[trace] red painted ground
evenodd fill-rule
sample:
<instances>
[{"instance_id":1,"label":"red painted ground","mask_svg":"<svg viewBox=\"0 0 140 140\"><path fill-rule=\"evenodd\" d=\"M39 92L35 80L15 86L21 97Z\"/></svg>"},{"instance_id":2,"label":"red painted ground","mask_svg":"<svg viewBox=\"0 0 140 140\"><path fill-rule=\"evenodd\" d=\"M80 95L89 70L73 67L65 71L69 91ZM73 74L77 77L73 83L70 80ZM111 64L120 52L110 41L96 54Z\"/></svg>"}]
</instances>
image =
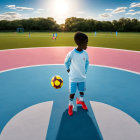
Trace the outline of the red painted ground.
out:
<instances>
[{"instance_id":1,"label":"red painted ground","mask_svg":"<svg viewBox=\"0 0 140 140\"><path fill-rule=\"evenodd\" d=\"M43 48L34 48L22 49L8 50L4 50L0 51L0 71L3 71L11 69L20 67L24 67L32 65L36 65L53 64L64 64L64 60L66 56L67 53L73 49L73 47L47 47ZM109 49L92 47L88 47L87 51L89 55L90 64L101 65L119 68L128 70L140 73L140 52L131 51L127 51L114 49Z\"/></svg>"}]
</instances>

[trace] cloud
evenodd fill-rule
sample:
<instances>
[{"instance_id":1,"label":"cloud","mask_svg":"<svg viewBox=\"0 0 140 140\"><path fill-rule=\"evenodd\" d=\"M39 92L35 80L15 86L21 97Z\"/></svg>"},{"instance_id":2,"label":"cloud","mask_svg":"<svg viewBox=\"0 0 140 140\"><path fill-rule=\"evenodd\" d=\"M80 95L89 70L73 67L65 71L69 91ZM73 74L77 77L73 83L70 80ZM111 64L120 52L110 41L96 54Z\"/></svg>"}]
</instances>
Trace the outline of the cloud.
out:
<instances>
[{"instance_id":1,"label":"cloud","mask_svg":"<svg viewBox=\"0 0 140 140\"><path fill-rule=\"evenodd\" d=\"M125 12L127 8L128 7L119 7L111 12L114 14L116 14L121 12Z\"/></svg>"},{"instance_id":2,"label":"cloud","mask_svg":"<svg viewBox=\"0 0 140 140\"><path fill-rule=\"evenodd\" d=\"M95 17L91 16L87 16L86 19L97 19Z\"/></svg>"},{"instance_id":3,"label":"cloud","mask_svg":"<svg viewBox=\"0 0 140 140\"><path fill-rule=\"evenodd\" d=\"M78 11L77 13L78 15L82 15L86 13L83 11Z\"/></svg>"},{"instance_id":4,"label":"cloud","mask_svg":"<svg viewBox=\"0 0 140 140\"><path fill-rule=\"evenodd\" d=\"M133 12L135 10L129 10L129 12Z\"/></svg>"},{"instance_id":5,"label":"cloud","mask_svg":"<svg viewBox=\"0 0 140 140\"><path fill-rule=\"evenodd\" d=\"M37 9L37 11L45 11L45 9Z\"/></svg>"},{"instance_id":6,"label":"cloud","mask_svg":"<svg viewBox=\"0 0 140 140\"><path fill-rule=\"evenodd\" d=\"M27 10L34 10L34 8L22 7L16 7L16 5L6 5L7 8L11 9L15 9L20 11Z\"/></svg>"},{"instance_id":7,"label":"cloud","mask_svg":"<svg viewBox=\"0 0 140 140\"><path fill-rule=\"evenodd\" d=\"M37 14L41 14L41 12L39 11L34 11L33 13Z\"/></svg>"},{"instance_id":8,"label":"cloud","mask_svg":"<svg viewBox=\"0 0 140 140\"><path fill-rule=\"evenodd\" d=\"M102 18L111 18L112 16L112 14L104 13L99 15L101 19Z\"/></svg>"},{"instance_id":9,"label":"cloud","mask_svg":"<svg viewBox=\"0 0 140 140\"><path fill-rule=\"evenodd\" d=\"M46 10L44 9L38 9L32 13L40 14L46 12Z\"/></svg>"},{"instance_id":10,"label":"cloud","mask_svg":"<svg viewBox=\"0 0 140 140\"><path fill-rule=\"evenodd\" d=\"M41 12L37 10L37 11L32 12L36 14L41 14L43 12Z\"/></svg>"},{"instance_id":11,"label":"cloud","mask_svg":"<svg viewBox=\"0 0 140 140\"><path fill-rule=\"evenodd\" d=\"M126 15L135 15L135 13L126 13Z\"/></svg>"},{"instance_id":12,"label":"cloud","mask_svg":"<svg viewBox=\"0 0 140 140\"><path fill-rule=\"evenodd\" d=\"M34 8L22 7L16 7L16 9L21 11L26 10L34 10Z\"/></svg>"},{"instance_id":13,"label":"cloud","mask_svg":"<svg viewBox=\"0 0 140 140\"><path fill-rule=\"evenodd\" d=\"M114 9L105 9L105 11L112 11Z\"/></svg>"},{"instance_id":14,"label":"cloud","mask_svg":"<svg viewBox=\"0 0 140 140\"><path fill-rule=\"evenodd\" d=\"M130 8L136 7L140 7L140 3L131 3L130 6Z\"/></svg>"},{"instance_id":15,"label":"cloud","mask_svg":"<svg viewBox=\"0 0 140 140\"><path fill-rule=\"evenodd\" d=\"M7 13L0 14L0 20L10 20L21 19L21 15L19 13L13 12L5 12Z\"/></svg>"},{"instance_id":16,"label":"cloud","mask_svg":"<svg viewBox=\"0 0 140 140\"><path fill-rule=\"evenodd\" d=\"M14 5L6 5L7 8L12 9L17 9L15 7L17 6Z\"/></svg>"},{"instance_id":17,"label":"cloud","mask_svg":"<svg viewBox=\"0 0 140 140\"><path fill-rule=\"evenodd\" d=\"M136 11L138 12L130 13L126 13L126 15L133 15L140 14L140 11Z\"/></svg>"}]
</instances>

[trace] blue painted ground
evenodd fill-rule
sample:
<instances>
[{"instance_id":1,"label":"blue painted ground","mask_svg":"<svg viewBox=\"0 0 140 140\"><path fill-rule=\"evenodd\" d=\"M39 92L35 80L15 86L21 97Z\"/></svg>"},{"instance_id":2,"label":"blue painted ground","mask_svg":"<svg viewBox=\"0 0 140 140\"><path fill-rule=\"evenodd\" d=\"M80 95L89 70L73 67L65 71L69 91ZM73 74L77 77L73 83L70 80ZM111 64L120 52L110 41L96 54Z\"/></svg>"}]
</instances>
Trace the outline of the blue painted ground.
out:
<instances>
[{"instance_id":1,"label":"blue painted ground","mask_svg":"<svg viewBox=\"0 0 140 140\"><path fill-rule=\"evenodd\" d=\"M64 65L49 65L47 66L31 67L14 70L2 73L0 73L0 133L8 121L15 115L24 109L33 105L43 102L50 101L54 101L49 127L48 126L47 140L72 140L70 139L77 140L77 138L81 140L95 139L97 140L102 138L92 110L89 101L97 101L105 103L115 107L125 112L132 117L138 122L140 123L140 114L139 110L140 102L139 103L140 95L140 90L139 86L140 80L140 75L124 71L109 68L94 66L90 66L87 75L87 82L86 84L87 90L85 94L85 101L89 109L87 112L82 110L81 107L77 107L75 103L74 114L72 117L68 117L67 111L69 95L68 92L68 76L66 71ZM50 83L51 78L55 75L59 75L64 79L64 84L62 88L57 90L52 87ZM75 96L79 96L78 91Z\"/></svg>"}]
</instances>

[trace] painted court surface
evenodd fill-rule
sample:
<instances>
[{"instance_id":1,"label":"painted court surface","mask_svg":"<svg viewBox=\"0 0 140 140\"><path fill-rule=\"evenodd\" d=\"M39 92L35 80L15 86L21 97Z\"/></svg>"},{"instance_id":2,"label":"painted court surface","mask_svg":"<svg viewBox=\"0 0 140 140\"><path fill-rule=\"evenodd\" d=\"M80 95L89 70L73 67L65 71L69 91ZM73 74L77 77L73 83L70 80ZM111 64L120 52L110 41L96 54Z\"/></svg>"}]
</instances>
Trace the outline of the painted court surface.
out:
<instances>
[{"instance_id":1,"label":"painted court surface","mask_svg":"<svg viewBox=\"0 0 140 140\"><path fill-rule=\"evenodd\" d=\"M43 48L32 48L24 49L2 50L0 52L0 140L78 140L76 139L83 140L103 140L139 140L140 138L140 82L140 52L92 47L88 47L87 51L89 55L90 64L87 75L85 98L85 101L88 107L88 111L83 111L80 105L76 105L74 99L74 113L72 117L68 116L68 102L69 98L68 87L69 89L68 75L64 66L64 59L69 51L73 50L73 47L45 47ZM62 88L57 90L52 87L50 82L53 75L59 75L63 78L64 84ZM77 90L76 97L80 96Z\"/></svg>"}]
</instances>

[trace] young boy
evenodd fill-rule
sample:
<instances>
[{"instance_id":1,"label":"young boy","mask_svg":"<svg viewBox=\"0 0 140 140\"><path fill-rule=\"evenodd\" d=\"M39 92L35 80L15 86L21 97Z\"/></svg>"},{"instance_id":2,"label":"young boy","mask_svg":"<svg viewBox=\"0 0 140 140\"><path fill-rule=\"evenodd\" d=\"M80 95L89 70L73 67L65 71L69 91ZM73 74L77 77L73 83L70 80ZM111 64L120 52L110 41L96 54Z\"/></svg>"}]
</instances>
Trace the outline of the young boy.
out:
<instances>
[{"instance_id":1,"label":"young boy","mask_svg":"<svg viewBox=\"0 0 140 140\"><path fill-rule=\"evenodd\" d=\"M73 101L76 91L77 87L80 94L80 98L78 99L77 97L76 102L76 104L81 104L83 109L86 110L87 110L87 107L85 103L83 97L84 99L84 93L86 89L85 90L86 75L89 63L88 53L85 50L87 49L88 37L86 34L80 32L76 32L74 38L75 42L78 46L78 47L74 49L66 55L65 62L64 61L69 77L69 89L70 93L69 100L69 104L68 113L70 116L73 115Z\"/></svg>"}]
</instances>

